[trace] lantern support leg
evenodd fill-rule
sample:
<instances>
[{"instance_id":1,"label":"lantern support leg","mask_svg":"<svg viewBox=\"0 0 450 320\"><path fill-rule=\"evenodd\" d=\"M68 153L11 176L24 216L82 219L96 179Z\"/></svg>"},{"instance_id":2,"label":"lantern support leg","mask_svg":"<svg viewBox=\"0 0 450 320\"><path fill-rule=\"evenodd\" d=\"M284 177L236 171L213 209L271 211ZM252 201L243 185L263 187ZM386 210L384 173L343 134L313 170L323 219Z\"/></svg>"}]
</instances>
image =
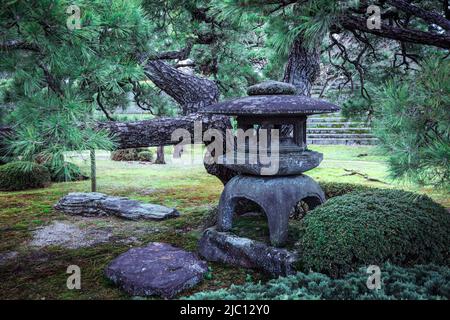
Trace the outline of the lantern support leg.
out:
<instances>
[{"instance_id":1,"label":"lantern support leg","mask_svg":"<svg viewBox=\"0 0 450 320\"><path fill-rule=\"evenodd\" d=\"M299 201L304 200L312 207L319 205L325 201L325 196L319 185L312 179L305 175L274 177L248 176L243 175L232 178L226 185L220 199L217 228L221 231L231 231L234 214L237 202L242 199L246 199L258 204L267 216L271 243L275 246L282 246L287 242L289 217L292 211Z\"/></svg>"}]
</instances>

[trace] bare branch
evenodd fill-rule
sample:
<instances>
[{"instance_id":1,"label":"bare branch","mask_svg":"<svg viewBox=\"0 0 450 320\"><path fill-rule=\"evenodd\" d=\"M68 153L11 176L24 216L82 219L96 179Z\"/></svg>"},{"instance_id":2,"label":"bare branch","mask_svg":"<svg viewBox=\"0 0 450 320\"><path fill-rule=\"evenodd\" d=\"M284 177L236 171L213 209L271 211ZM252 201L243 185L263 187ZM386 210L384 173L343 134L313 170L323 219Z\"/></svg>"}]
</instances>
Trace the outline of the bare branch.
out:
<instances>
[{"instance_id":1,"label":"bare branch","mask_svg":"<svg viewBox=\"0 0 450 320\"><path fill-rule=\"evenodd\" d=\"M109 121L115 121L109 114L103 105L103 103L101 101L101 97L102 93L100 88L99 87L97 94L96 100L98 105Z\"/></svg>"}]
</instances>

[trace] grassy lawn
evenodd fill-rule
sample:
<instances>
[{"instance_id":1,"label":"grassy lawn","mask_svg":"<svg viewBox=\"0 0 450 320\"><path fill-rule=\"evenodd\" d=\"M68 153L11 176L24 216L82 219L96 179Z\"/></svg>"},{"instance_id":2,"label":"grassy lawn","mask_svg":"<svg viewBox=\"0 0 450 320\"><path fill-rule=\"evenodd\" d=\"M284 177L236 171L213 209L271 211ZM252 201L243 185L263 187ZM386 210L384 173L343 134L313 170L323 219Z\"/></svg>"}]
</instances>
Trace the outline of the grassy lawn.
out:
<instances>
[{"instance_id":1,"label":"grassy lawn","mask_svg":"<svg viewBox=\"0 0 450 320\"><path fill-rule=\"evenodd\" d=\"M216 178L206 173L201 162L201 149L194 150L194 161L190 162L187 151L180 162L171 159L171 148L166 148L168 164L158 165L129 162L110 162L108 152L97 152L98 191L113 195L127 196L139 200L178 208L181 214L180 218L159 222L136 222L119 220L114 218L92 218L70 217L52 210L52 206L65 194L75 191L89 192L90 181L53 184L50 188L17 192L0 192L0 255L13 252L17 255L15 259L0 263L0 298L5 299L27 298L32 299L70 299L74 298L89 299L130 298L113 286L103 275L103 269L113 258L132 247L154 241L166 242L191 251L195 251L205 215L217 203L223 187ZM322 146L312 146L314 150L324 153L324 160L320 166L307 174L319 181L348 182L390 188L401 188L428 194L446 207L450 207L450 195L431 189L418 189L391 181L387 175L387 169L383 156L377 154L374 147ZM90 247L70 249L53 246L42 248L35 248L30 245L34 231L54 221L64 221L85 229L105 230L111 234L111 241ZM190 292L184 292L183 295L203 290L210 290L229 286L233 283L242 283L248 280L266 280L263 275L249 270L210 263L210 271L205 280ZM82 273L82 290L68 290L66 286L66 270L69 265L79 265ZM88 169L87 154L82 157L74 156L71 160ZM350 175L345 169L368 175L370 181L358 174Z\"/></svg>"}]
</instances>

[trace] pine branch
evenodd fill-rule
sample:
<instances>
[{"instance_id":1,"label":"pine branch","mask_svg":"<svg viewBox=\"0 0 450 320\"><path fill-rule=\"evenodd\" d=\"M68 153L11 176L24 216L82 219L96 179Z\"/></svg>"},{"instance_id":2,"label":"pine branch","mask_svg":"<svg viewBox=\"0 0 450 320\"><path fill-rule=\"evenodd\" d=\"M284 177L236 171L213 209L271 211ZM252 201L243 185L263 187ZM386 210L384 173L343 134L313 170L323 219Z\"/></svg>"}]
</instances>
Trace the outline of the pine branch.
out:
<instances>
[{"instance_id":1,"label":"pine branch","mask_svg":"<svg viewBox=\"0 0 450 320\"><path fill-rule=\"evenodd\" d=\"M441 27L446 30L450 30L450 21L440 14L435 12L426 10L409 3L403 0L387 0L386 2L391 5L404 12L415 16L420 18L426 22L430 24L435 24Z\"/></svg>"},{"instance_id":2,"label":"pine branch","mask_svg":"<svg viewBox=\"0 0 450 320\"><path fill-rule=\"evenodd\" d=\"M40 52L40 48L34 44L28 43L24 41L20 40L10 40L0 44L0 51L21 50L25 50L37 52Z\"/></svg>"},{"instance_id":3,"label":"pine branch","mask_svg":"<svg viewBox=\"0 0 450 320\"><path fill-rule=\"evenodd\" d=\"M171 51L159 53L155 55L150 55L146 58L149 60L186 60L189 56L191 52L193 45L194 45L194 41L188 41L186 45L183 49L176 51Z\"/></svg>"},{"instance_id":4,"label":"pine branch","mask_svg":"<svg viewBox=\"0 0 450 320\"><path fill-rule=\"evenodd\" d=\"M102 93L100 89L99 89L97 93L97 95L96 100L98 105L109 121L115 121L115 119L109 115L109 114L105 108L102 102L101 101L101 97Z\"/></svg>"},{"instance_id":5,"label":"pine branch","mask_svg":"<svg viewBox=\"0 0 450 320\"><path fill-rule=\"evenodd\" d=\"M377 182L388 185L389 184L385 182L374 178L369 177L367 174L361 173L357 171L348 169L344 169L345 172L348 172L348 174L344 174L344 176L350 176L355 175L363 177L365 180L373 182Z\"/></svg>"},{"instance_id":6,"label":"pine branch","mask_svg":"<svg viewBox=\"0 0 450 320\"><path fill-rule=\"evenodd\" d=\"M351 15L347 15L340 19L340 25L347 30L357 30L390 39L406 42L427 45L433 46L445 49L450 49L450 35L441 35L433 33L409 29L401 28L392 25L382 24L381 29L368 29L366 19Z\"/></svg>"},{"instance_id":7,"label":"pine branch","mask_svg":"<svg viewBox=\"0 0 450 320\"><path fill-rule=\"evenodd\" d=\"M61 87L59 82L50 72L47 67L47 66L44 65L42 61L40 61L36 64L43 70L46 82L51 90L53 91L61 97L63 97L64 93Z\"/></svg>"}]
</instances>

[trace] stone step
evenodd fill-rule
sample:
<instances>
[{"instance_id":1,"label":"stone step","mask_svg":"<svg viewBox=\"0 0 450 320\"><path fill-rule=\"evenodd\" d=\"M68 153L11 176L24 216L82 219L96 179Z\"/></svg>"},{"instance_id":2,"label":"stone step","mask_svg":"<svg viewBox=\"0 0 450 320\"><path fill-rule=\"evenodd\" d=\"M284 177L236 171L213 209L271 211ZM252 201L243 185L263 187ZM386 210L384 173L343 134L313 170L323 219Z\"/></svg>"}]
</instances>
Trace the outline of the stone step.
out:
<instances>
[{"instance_id":1,"label":"stone step","mask_svg":"<svg viewBox=\"0 0 450 320\"><path fill-rule=\"evenodd\" d=\"M151 242L145 247L135 247L120 255L110 262L105 269L105 276L131 296L145 296L158 295L169 300L182 291L193 287L203 280L205 275L208 271L208 266L206 262L199 259L195 253L190 252L174 247L169 244L157 242Z\"/></svg>"},{"instance_id":2,"label":"stone step","mask_svg":"<svg viewBox=\"0 0 450 320\"><path fill-rule=\"evenodd\" d=\"M371 134L364 133L358 134L333 134L329 133L331 134L309 134L308 133L307 138L312 139L337 139L341 138L350 139L362 139L373 138L375 137Z\"/></svg>"},{"instance_id":3,"label":"stone step","mask_svg":"<svg viewBox=\"0 0 450 320\"><path fill-rule=\"evenodd\" d=\"M370 132L370 128L360 128L356 127L358 128L308 128L307 130L307 134L334 134L338 135L347 134L369 134Z\"/></svg>"},{"instance_id":4,"label":"stone step","mask_svg":"<svg viewBox=\"0 0 450 320\"><path fill-rule=\"evenodd\" d=\"M373 145L377 144L378 140L378 139L374 138L360 139L335 138L333 139L307 139L307 143L309 144L316 145Z\"/></svg>"},{"instance_id":5,"label":"stone step","mask_svg":"<svg viewBox=\"0 0 450 320\"><path fill-rule=\"evenodd\" d=\"M370 129L370 127L366 127L364 123L354 122L315 122L309 123L308 121L307 128L359 128Z\"/></svg>"},{"instance_id":6,"label":"stone step","mask_svg":"<svg viewBox=\"0 0 450 320\"><path fill-rule=\"evenodd\" d=\"M364 122L360 122L350 121L347 119L343 117L334 117L330 116L328 117L309 118L308 117L307 123L319 123L338 122L357 123L362 123Z\"/></svg>"},{"instance_id":7,"label":"stone step","mask_svg":"<svg viewBox=\"0 0 450 320\"><path fill-rule=\"evenodd\" d=\"M308 116L308 120L311 119L323 118L330 117L334 117L343 118L341 112L332 112L334 113L329 113L315 114Z\"/></svg>"}]
</instances>

